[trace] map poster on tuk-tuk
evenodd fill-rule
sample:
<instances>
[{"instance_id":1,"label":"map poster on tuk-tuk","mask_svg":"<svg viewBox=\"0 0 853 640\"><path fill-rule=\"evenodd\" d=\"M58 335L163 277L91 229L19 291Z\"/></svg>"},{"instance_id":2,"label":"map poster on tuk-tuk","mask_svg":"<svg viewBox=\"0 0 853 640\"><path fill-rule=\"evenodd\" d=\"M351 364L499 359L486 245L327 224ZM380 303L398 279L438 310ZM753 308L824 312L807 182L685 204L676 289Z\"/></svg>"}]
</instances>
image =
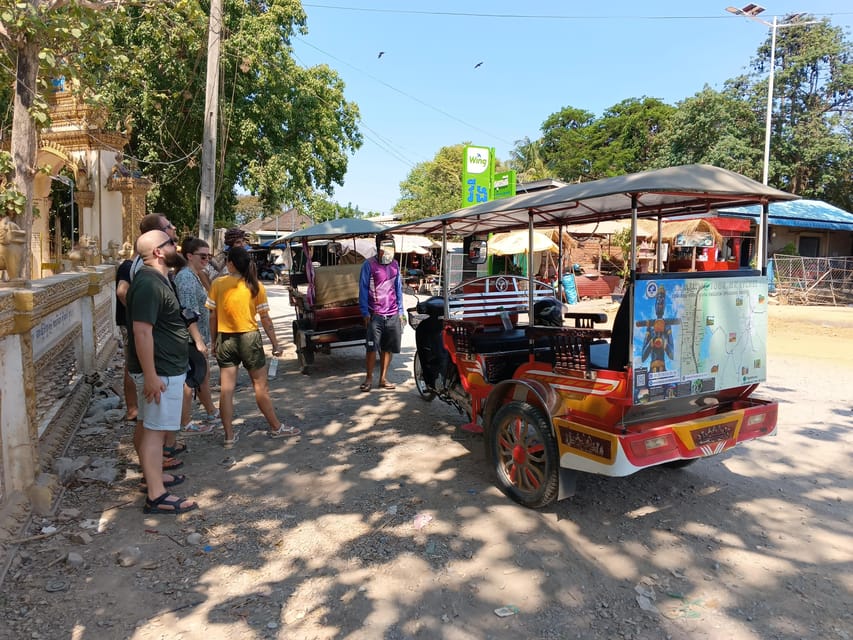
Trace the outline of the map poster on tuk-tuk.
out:
<instances>
[{"instance_id":1,"label":"map poster on tuk-tuk","mask_svg":"<svg viewBox=\"0 0 853 640\"><path fill-rule=\"evenodd\" d=\"M637 281L634 307L632 357L634 376L634 404L649 403L667 399L702 395L722 390L761 382L766 379L767 295L767 278L759 276L727 277L700 277L658 280L641 280Z\"/></svg>"}]
</instances>

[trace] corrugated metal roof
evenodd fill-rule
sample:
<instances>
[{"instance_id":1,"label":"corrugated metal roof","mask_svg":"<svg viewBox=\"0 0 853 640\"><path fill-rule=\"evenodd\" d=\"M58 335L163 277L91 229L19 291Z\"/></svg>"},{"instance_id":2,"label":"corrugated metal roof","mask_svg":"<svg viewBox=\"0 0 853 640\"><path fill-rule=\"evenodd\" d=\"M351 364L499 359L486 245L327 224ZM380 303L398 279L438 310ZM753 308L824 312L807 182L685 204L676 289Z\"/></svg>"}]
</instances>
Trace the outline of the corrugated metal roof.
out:
<instances>
[{"instance_id":1,"label":"corrugated metal roof","mask_svg":"<svg viewBox=\"0 0 853 640\"><path fill-rule=\"evenodd\" d=\"M814 229L853 231L853 214L825 202L814 200L797 200L784 202L772 202L769 206L769 224L773 225ZM728 216L732 215L745 216L757 221L761 210L759 205L743 207L720 209L719 214Z\"/></svg>"}]
</instances>

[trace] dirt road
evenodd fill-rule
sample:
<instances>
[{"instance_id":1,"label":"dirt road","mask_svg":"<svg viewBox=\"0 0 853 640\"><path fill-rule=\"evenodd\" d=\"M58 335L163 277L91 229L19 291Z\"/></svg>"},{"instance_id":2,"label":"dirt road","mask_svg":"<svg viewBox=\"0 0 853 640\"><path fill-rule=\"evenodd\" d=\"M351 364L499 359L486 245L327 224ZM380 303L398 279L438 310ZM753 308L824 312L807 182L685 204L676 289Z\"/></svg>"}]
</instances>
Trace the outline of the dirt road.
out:
<instances>
[{"instance_id":1,"label":"dirt road","mask_svg":"<svg viewBox=\"0 0 853 640\"><path fill-rule=\"evenodd\" d=\"M297 638L400 639L565 638L688 639L853 638L853 309L803 309L773 306L770 318L770 379L761 392L781 401L778 437L760 440L681 470L651 470L625 478L582 477L577 496L536 512L515 505L493 487L485 464L481 437L458 430L462 417L438 401L427 404L417 396L411 380L412 331L394 365L395 391L360 393L362 351L354 348L318 356L311 376L300 375L291 349L272 384L275 404L305 432L297 441L267 441L249 388L238 393L243 436L234 451L222 451L218 437L194 437L186 460L187 492L201 502L202 510L177 518L143 516L127 431L115 424L99 435L74 438L72 454L120 457L123 479L113 485L73 483L59 506L67 515L35 520L27 534L36 535L46 526L61 527L56 535L23 543L0 591L0 638ZM270 286L276 321L285 334L292 318L282 290ZM70 550L83 557L77 569L64 559ZM80 543L80 531L88 531L92 541ZM119 550L130 566L116 564Z\"/></svg>"}]
</instances>

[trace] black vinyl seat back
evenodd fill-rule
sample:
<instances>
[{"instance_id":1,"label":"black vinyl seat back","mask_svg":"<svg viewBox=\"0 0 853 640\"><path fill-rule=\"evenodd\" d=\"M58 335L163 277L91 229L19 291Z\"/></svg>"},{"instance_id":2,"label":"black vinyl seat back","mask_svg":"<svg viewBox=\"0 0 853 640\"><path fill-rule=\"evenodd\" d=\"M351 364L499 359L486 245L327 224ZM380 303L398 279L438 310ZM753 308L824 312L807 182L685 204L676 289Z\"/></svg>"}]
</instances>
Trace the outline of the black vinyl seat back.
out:
<instances>
[{"instance_id":1,"label":"black vinyl seat back","mask_svg":"<svg viewBox=\"0 0 853 640\"><path fill-rule=\"evenodd\" d=\"M630 362L631 320L631 305L635 284L634 282L627 284L621 303L613 321L608 360L608 370L623 371Z\"/></svg>"}]
</instances>

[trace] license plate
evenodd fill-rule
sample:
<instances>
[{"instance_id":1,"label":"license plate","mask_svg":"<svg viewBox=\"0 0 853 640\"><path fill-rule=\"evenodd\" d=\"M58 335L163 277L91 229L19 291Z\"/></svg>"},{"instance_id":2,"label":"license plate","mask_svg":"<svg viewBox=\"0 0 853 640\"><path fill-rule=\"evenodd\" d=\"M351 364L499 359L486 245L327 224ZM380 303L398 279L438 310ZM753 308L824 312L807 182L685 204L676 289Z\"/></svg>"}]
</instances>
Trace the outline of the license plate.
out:
<instances>
[{"instance_id":1,"label":"license plate","mask_svg":"<svg viewBox=\"0 0 853 640\"><path fill-rule=\"evenodd\" d=\"M736 424L733 420L732 422L722 423L690 431L696 446L700 446L716 442L728 440L733 436Z\"/></svg>"}]
</instances>

